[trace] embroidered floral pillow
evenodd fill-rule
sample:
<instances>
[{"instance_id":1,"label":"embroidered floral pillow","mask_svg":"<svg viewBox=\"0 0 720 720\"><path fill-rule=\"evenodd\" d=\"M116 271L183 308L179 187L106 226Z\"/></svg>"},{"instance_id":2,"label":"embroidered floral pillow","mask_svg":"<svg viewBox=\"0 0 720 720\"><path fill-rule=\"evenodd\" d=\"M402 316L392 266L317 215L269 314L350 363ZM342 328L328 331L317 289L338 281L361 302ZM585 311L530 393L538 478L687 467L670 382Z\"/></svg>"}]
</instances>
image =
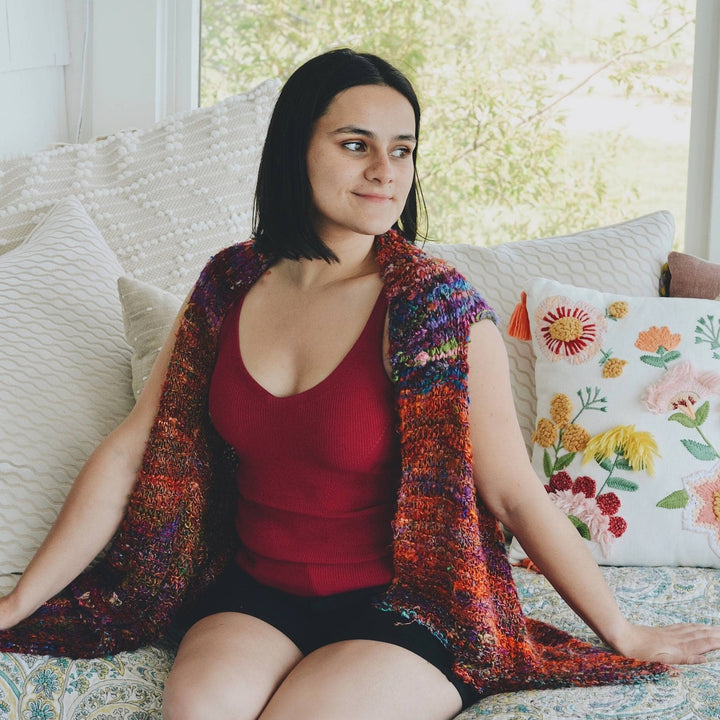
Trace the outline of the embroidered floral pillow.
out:
<instances>
[{"instance_id":1,"label":"embroidered floral pillow","mask_svg":"<svg viewBox=\"0 0 720 720\"><path fill-rule=\"evenodd\" d=\"M537 421L533 439L533 463L553 502L569 517L600 563L614 565L680 565L720 567L720 305L716 301L679 298L642 298L614 295L540 279L533 282L527 295L527 308L536 360ZM510 552L516 559L519 545Z\"/></svg>"}]
</instances>

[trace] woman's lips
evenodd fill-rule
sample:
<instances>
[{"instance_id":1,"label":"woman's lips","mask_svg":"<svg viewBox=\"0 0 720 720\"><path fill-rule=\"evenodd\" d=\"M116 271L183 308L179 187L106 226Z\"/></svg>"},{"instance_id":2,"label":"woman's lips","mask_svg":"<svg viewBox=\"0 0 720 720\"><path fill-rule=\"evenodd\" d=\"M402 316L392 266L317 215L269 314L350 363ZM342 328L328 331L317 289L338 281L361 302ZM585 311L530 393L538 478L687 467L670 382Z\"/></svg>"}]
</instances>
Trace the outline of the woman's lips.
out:
<instances>
[{"instance_id":1,"label":"woman's lips","mask_svg":"<svg viewBox=\"0 0 720 720\"><path fill-rule=\"evenodd\" d=\"M372 202L381 203L388 202L392 200L392 196L381 195L368 193L353 193L362 199Z\"/></svg>"}]
</instances>

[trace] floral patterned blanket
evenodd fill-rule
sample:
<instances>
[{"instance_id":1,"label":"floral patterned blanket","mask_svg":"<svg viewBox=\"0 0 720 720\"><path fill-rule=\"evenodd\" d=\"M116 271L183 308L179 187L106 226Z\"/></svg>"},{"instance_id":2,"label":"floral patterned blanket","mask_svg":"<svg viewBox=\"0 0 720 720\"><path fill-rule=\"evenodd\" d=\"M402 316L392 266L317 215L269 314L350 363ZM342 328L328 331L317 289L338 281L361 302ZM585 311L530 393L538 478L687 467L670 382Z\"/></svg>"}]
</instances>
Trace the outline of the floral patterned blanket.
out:
<instances>
[{"instance_id":1,"label":"floral patterned blanket","mask_svg":"<svg viewBox=\"0 0 720 720\"><path fill-rule=\"evenodd\" d=\"M163 683L172 663L173 648L147 647L131 653L122 653L102 659L76 660L13 654L0 654L0 720L161 720L161 703ZM497 695L484 699L458 716L456 720L487 718L500 720L720 720L720 652L716 652L705 665L680 668L677 676L657 682L628 686L532 691ZM679 621L717 622L720 614L720 570L687 568L608 567L603 570L624 611L633 621L648 624L667 624ZM590 642L599 642L542 577L530 571L516 568L514 573L523 607L530 616L548 622ZM0 593L6 592L14 584L14 578L0 575Z\"/></svg>"}]
</instances>

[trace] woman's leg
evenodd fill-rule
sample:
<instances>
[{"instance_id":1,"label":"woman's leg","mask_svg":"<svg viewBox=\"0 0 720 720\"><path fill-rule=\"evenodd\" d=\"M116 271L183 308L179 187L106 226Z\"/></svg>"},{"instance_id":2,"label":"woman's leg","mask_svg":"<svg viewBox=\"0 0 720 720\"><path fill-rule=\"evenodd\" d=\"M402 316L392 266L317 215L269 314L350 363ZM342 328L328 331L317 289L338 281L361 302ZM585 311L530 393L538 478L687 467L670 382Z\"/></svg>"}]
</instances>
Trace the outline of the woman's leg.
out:
<instances>
[{"instance_id":1,"label":"woman's leg","mask_svg":"<svg viewBox=\"0 0 720 720\"><path fill-rule=\"evenodd\" d=\"M301 650L281 632L262 620L240 613L224 612L203 618L189 630L180 645L175 662L166 682L163 703L163 720L203 720L209 718L222 718L226 720L256 720L272 694L291 670L302 658Z\"/></svg>"},{"instance_id":2,"label":"woman's leg","mask_svg":"<svg viewBox=\"0 0 720 720\"><path fill-rule=\"evenodd\" d=\"M298 662L272 696L267 706L260 716L260 720L390 720L448 720L460 712L462 705L459 692L443 673L421 657L402 647L384 642L369 640L347 640L322 647Z\"/></svg>"}]
</instances>

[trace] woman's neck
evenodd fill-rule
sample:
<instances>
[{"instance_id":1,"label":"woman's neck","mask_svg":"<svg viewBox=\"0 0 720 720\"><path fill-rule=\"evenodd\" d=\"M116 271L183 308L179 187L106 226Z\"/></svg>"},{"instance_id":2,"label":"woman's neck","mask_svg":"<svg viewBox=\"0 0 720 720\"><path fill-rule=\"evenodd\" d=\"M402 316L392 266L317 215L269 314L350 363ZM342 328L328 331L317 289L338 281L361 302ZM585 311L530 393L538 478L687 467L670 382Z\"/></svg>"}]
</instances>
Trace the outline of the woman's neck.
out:
<instances>
[{"instance_id":1,"label":"woman's neck","mask_svg":"<svg viewBox=\"0 0 720 720\"><path fill-rule=\"evenodd\" d=\"M379 270L374 251L374 238L370 238L367 242L356 238L351 242L333 244L330 248L339 260L328 262L321 259L301 259L297 260L281 259L274 267L286 280L302 290L321 289L340 282L377 274Z\"/></svg>"}]
</instances>

